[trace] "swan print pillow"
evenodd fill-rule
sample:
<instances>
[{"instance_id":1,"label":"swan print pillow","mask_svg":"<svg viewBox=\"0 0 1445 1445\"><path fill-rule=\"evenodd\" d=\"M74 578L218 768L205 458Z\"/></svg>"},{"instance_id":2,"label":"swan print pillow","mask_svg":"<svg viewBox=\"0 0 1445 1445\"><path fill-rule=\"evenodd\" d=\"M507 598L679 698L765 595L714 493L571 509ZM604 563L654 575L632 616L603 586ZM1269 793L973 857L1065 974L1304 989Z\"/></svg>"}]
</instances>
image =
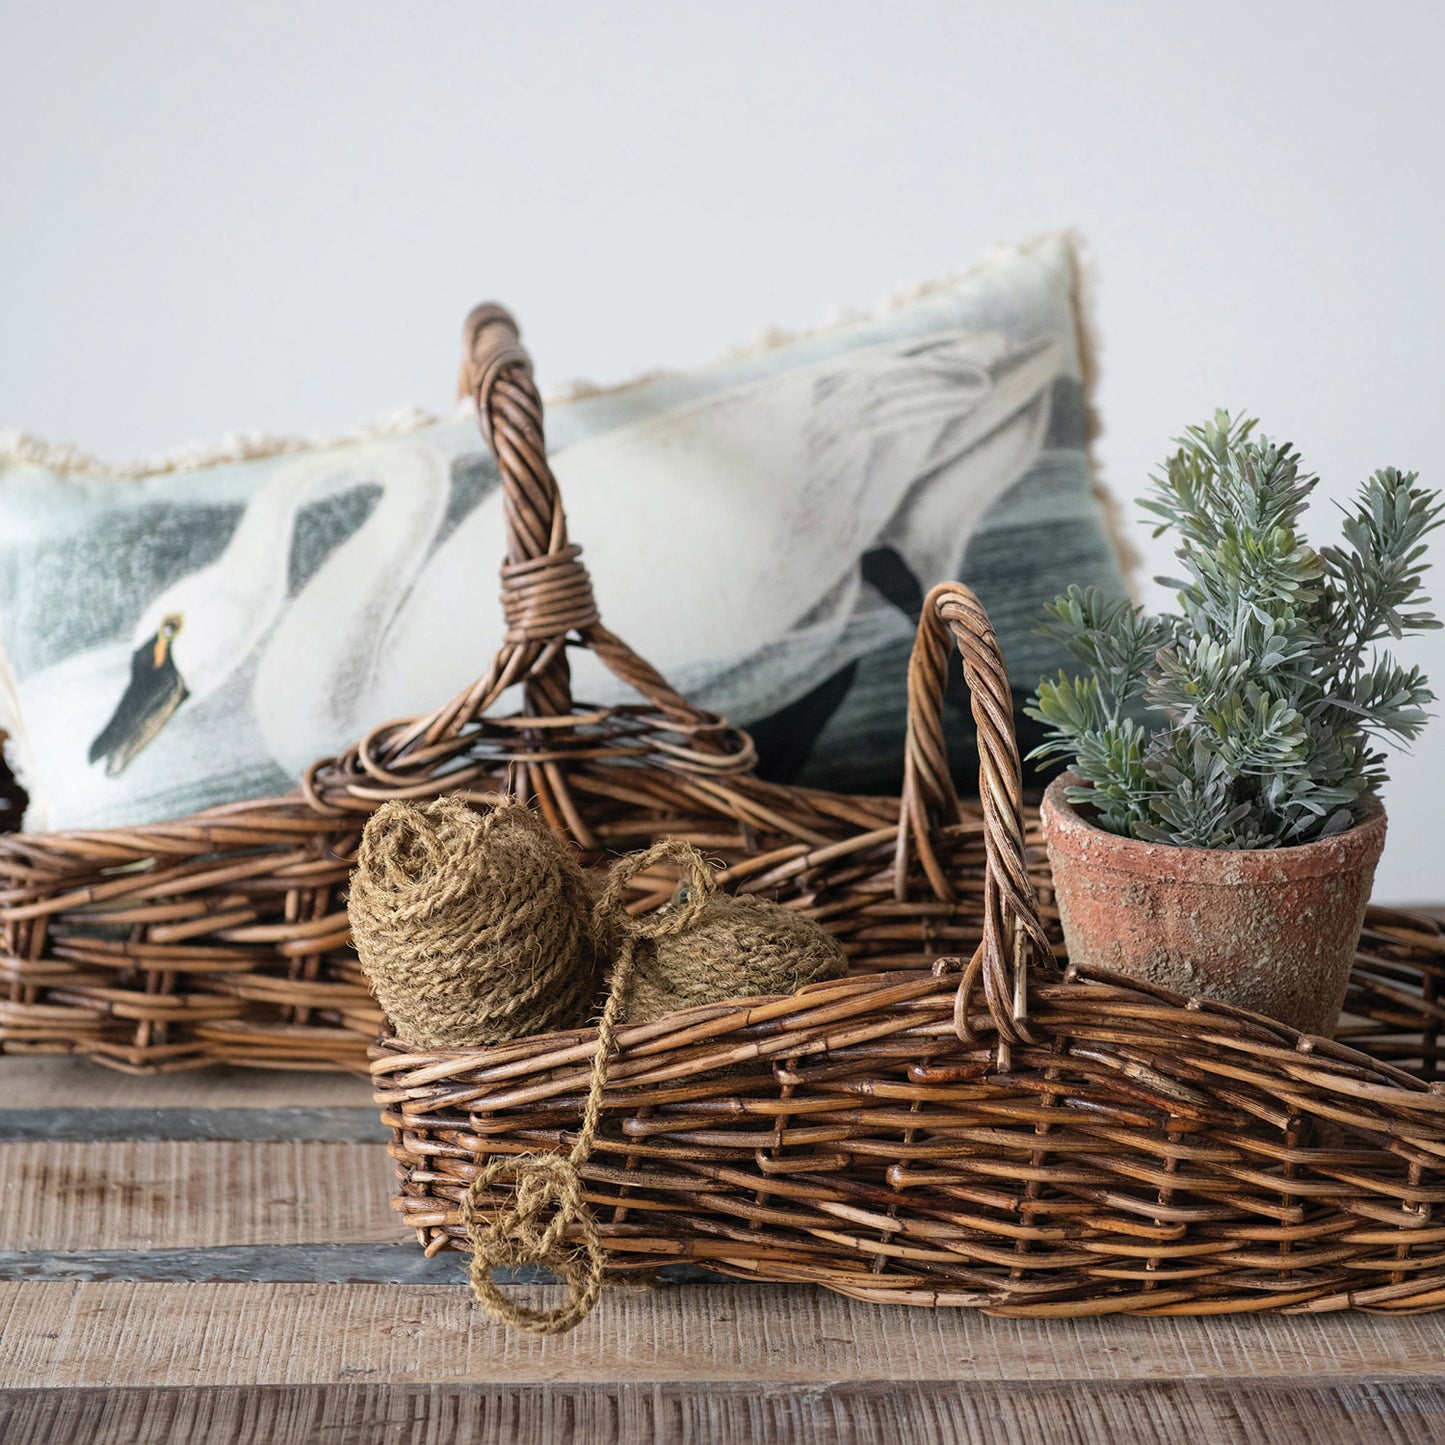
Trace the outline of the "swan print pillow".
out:
<instances>
[{"instance_id":1,"label":"swan print pillow","mask_svg":"<svg viewBox=\"0 0 1445 1445\"><path fill-rule=\"evenodd\" d=\"M906 661L924 593L937 581L962 576L985 598L1021 691L1060 660L1032 628L1041 604L1068 580L1124 590L1120 559L1091 479L1075 256L1063 237L1001 253L960 280L930 287L874 316L703 368L550 405L547 432L573 539L581 544L605 622L698 702L752 728L768 775L854 790L896 790L901 773ZM429 710L483 672L502 636L496 569L505 549L499 476L467 411L309 449L179 458L148 472L120 473L21 437L0 454L0 718L11 764L30 793L29 829L86 828L161 820L227 801L284 792L315 758L335 753L376 723ZM574 695L599 704L625 700L609 674L577 655Z\"/></svg>"}]
</instances>

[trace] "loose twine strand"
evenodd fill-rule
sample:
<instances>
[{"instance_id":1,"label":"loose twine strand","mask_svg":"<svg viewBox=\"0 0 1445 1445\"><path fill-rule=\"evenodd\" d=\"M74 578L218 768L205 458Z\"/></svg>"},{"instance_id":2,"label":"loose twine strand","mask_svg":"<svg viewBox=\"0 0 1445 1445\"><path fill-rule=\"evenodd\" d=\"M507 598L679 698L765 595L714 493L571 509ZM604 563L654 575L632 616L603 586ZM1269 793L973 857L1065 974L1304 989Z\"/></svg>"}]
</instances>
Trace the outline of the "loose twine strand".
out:
<instances>
[{"instance_id":1,"label":"loose twine strand","mask_svg":"<svg viewBox=\"0 0 1445 1445\"><path fill-rule=\"evenodd\" d=\"M698 924L717 887L707 863L695 847L677 839L666 839L614 866L593 911L598 937L617 937L617 953L607 1000L601 1017L581 1124L570 1152L502 1156L491 1160L470 1183L461 1203L461 1222L474 1249L468 1278L476 1300L498 1321L537 1333L558 1334L574 1328L595 1306L604 1280L605 1256L595 1215L585 1199L581 1171L595 1142L618 1024L626 999L638 942L682 933ZM626 911L627 885L637 875L662 862L674 862L684 873L687 887L669 911L637 918ZM566 1287L566 1299L554 1308L533 1308L507 1296L493 1278L493 1269L537 1264L551 1271ZM514 1181L512 1199L488 1219L483 1212L483 1195L506 1177ZM569 1232L580 1234L580 1243L568 1242Z\"/></svg>"}]
</instances>

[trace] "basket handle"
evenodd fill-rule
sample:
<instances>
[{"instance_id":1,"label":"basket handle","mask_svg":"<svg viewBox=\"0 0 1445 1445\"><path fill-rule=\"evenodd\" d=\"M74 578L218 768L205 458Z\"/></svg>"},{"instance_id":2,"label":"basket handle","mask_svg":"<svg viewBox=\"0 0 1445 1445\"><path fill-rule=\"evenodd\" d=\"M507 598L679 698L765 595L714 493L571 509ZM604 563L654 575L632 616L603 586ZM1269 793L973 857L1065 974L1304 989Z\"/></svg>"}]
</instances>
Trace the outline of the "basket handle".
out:
<instances>
[{"instance_id":1,"label":"basket handle","mask_svg":"<svg viewBox=\"0 0 1445 1445\"><path fill-rule=\"evenodd\" d=\"M501 304L490 302L474 307L463 326L464 358L459 391L474 399L482 435L497 461L503 485L508 554L503 566L503 580L525 617L526 585L518 581L516 570L531 562L565 557L582 577L560 562L564 576L584 585L563 592L570 629L581 631L598 619L584 567L574 560L579 549L568 546L565 515L557 483L546 454L542 403L535 385L531 357L521 342L518 323ZM560 616L563 609L554 605L553 616Z\"/></svg>"},{"instance_id":2,"label":"basket handle","mask_svg":"<svg viewBox=\"0 0 1445 1445\"><path fill-rule=\"evenodd\" d=\"M943 728L943 699L950 642L959 647L978 736L986 866L982 941L965 970L955 1005L955 1023L961 1040L973 1042L967 1018L979 986L1003 1045L1027 1040L1027 981L1031 966L1044 966L1052 957L1027 871L1021 813L1022 791L1021 768L1013 724L1012 700L1004 659L986 610L972 590L957 582L935 586L926 598L908 669L908 714L904 779L895 862L895 896L907 898L911 856L916 858L937 900L952 901L955 895L939 856L942 830L963 820L959 800L950 775Z\"/></svg>"},{"instance_id":3,"label":"basket handle","mask_svg":"<svg viewBox=\"0 0 1445 1445\"><path fill-rule=\"evenodd\" d=\"M521 343L519 326L508 310L495 302L474 307L463 326L464 354L460 390L474 397L481 433L495 456L501 477L508 548L501 569L503 611L507 627L502 652L526 653L526 667L505 669L523 677L524 713L559 718L573 711L565 639L573 632L595 651L613 674L665 713L692 724L704 716L671 687L656 670L602 624L580 547L569 542L559 487L547 457L541 398L535 383L530 355Z\"/></svg>"}]
</instances>

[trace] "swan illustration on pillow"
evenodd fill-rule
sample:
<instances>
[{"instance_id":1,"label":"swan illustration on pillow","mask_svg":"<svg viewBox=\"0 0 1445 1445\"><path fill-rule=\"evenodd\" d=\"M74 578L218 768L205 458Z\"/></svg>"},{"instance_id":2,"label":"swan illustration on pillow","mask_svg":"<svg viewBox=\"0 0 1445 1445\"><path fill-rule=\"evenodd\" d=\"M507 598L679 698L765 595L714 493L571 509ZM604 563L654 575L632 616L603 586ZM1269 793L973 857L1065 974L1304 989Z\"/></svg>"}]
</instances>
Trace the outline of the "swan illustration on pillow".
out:
<instances>
[{"instance_id":1,"label":"swan illustration on pillow","mask_svg":"<svg viewBox=\"0 0 1445 1445\"><path fill-rule=\"evenodd\" d=\"M728 388L559 449L553 457L572 536L581 541L604 618L683 692L744 724L787 707L909 624L866 580L862 558L885 546L924 588L955 571L978 519L1027 468L1042 446L1062 350L1052 339L1018 347L999 332L954 331L885 344ZM250 704L267 754L290 777L381 721L425 711L460 690L484 669L502 629L495 588L478 584L505 552L501 490L496 481L442 538L453 490L451 459L421 436L359 444L283 463L254 494L220 555L156 595L133 630L128 681L86 755L116 779L148 748L162 748L173 717L213 696L245 669L252 673ZM298 522L308 507L360 487L377 495L366 519L332 549L298 592L287 586ZM575 695L602 705L625 700L618 683L586 653L577 653L573 681Z\"/></svg>"},{"instance_id":2,"label":"swan illustration on pillow","mask_svg":"<svg viewBox=\"0 0 1445 1445\"><path fill-rule=\"evenodd\" d=\"M933 583L958 577L980 590L1020 686L1067 661L1056 643L1036 633L1037 613L1065 581L1126 592L1125 559L1090 465L1091 370L1074 245L1058 235L995 252L972 271L922 286L861 317L608 389L582 388L546 407L549 453L604 622L691 699L753 732L762 777L844 791L896 792L902 776L908 656L923 596ZM284 793L308 767L388 721L424 714L461 693L488 669L503 634L497 569L506 548L502 483L469 406L444 416L402 412L344 440L310 443L240 435L134 466L111 466L66 447L0 434L0 724L6 759L29 794L28 830L105 828L173 819L213 805ZM582 706L635 701L586 648L571 648L572 692ZM944 724L960 782L972 773L966 694L953 679Z\"/></svg>"}]
</instances>

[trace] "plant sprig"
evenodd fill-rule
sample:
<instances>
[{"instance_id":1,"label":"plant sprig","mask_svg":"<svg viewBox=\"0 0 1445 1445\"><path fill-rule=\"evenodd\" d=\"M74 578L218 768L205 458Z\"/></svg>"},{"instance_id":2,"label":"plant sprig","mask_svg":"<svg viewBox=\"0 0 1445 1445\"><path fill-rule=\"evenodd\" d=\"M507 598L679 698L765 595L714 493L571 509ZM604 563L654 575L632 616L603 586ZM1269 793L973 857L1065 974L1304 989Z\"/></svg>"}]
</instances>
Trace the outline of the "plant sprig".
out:
<instances>
[{"instance_id":1,"label":"plant sprig","mask_svg":"<svg viewBox=\"0 0 1445 1445\"><path fill-rule=\"evenodd\" d=\"M1364 483L1342 526L1343 545L1311 548L1300 530L1301 519L1319 479L1303 469L1298 452L1256 434L1257 422L1220 412L1209 423L1189 428L1141 504L1157 521L1155 534L1176 533L1182 577L1157 579L1177 592L1178 613L1158 618L1094 588L1072 587L1047 608L1041 630L1058 640L1087 672L1042 682L1026 711L1050 730L1034 757L1067 756L1083 784L1070 789L1070 801L1092 805L1099 826L1127 836L1194 848L1263 848L1308 842L1348 828L1377 802L1386 772L1376 741L1408 742L1419 734L1435 698L1419 668L1403 668L1380 644L1440 626L1423 591L1427 535L1445 520L1440 494L1417 486L1417 474L1382 468Z\"/></svg>"}]
</instances>

